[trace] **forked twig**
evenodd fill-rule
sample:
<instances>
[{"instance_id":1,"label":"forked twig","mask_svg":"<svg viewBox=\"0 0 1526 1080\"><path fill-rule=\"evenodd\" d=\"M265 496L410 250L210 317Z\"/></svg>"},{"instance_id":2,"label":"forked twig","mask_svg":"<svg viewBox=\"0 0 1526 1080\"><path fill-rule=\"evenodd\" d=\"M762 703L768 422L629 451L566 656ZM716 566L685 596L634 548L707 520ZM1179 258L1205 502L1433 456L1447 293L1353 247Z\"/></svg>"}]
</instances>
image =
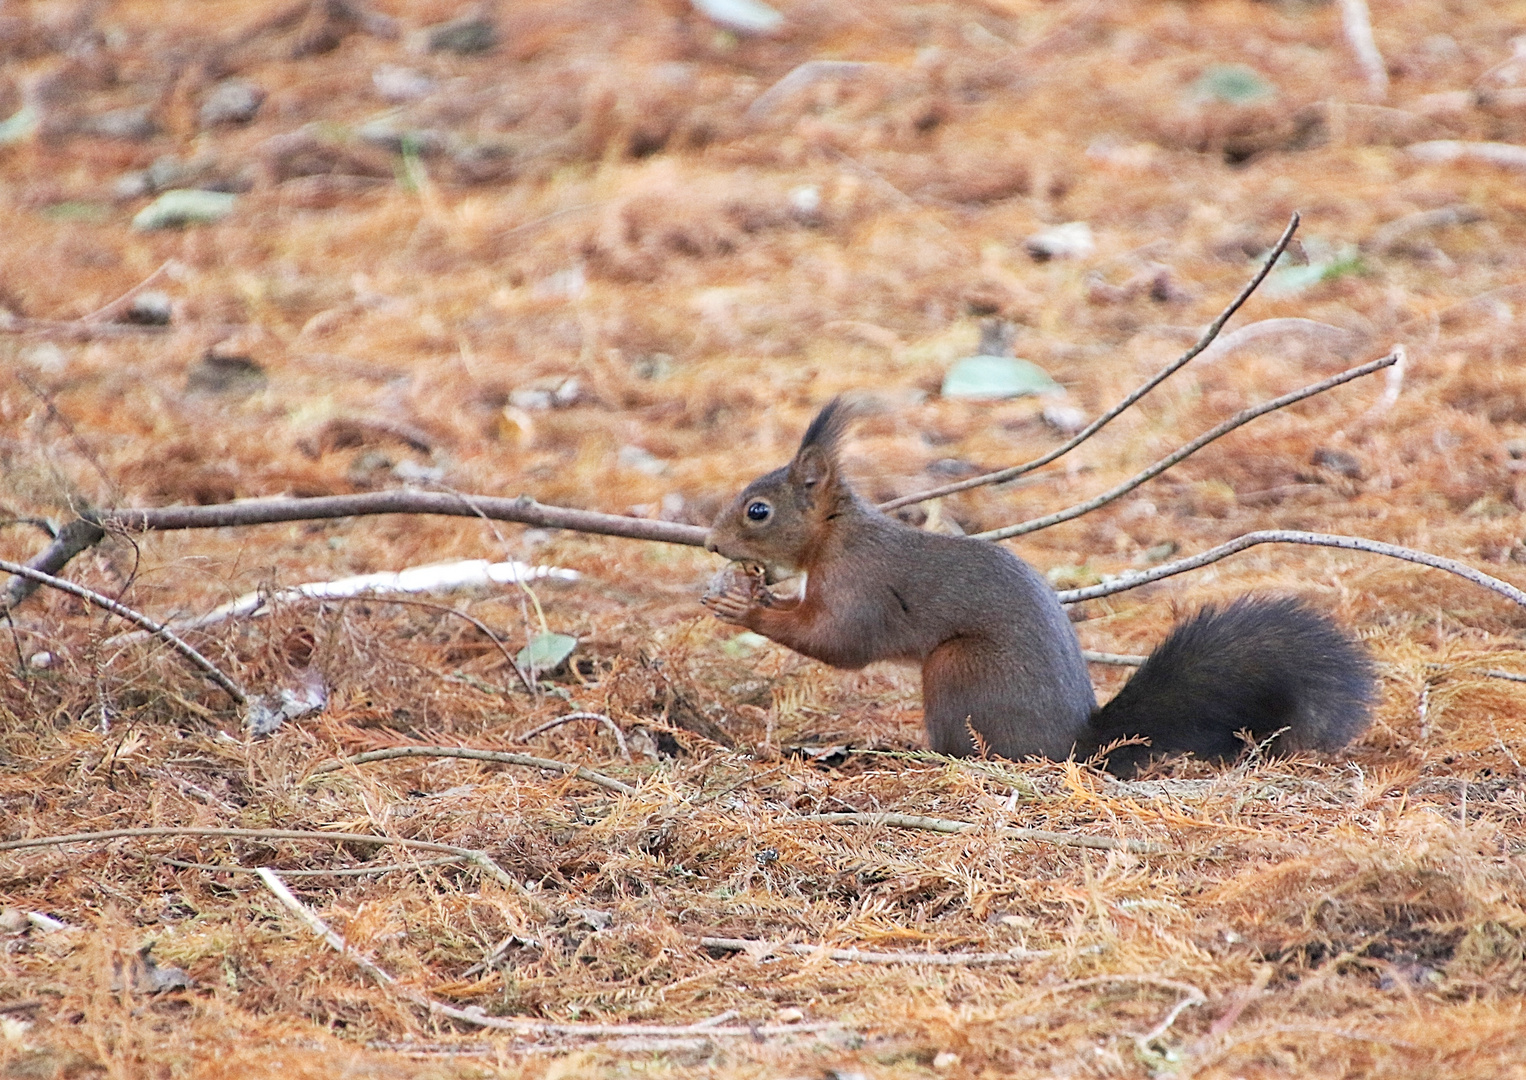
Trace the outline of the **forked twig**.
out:
<instances>
[{"instance_id":1,"label":"forked twig","mask_svg":"<svg viewBox=\"0 0 1526 1080\"><path fill-rule=\"evenodd\" d=\"M579 778L603 788L622 794L636 794L635 788L615 779L578 765L516 753L459 747L425 746L403 746L361 753L343 759L326 762L315 767L309 775L315 776L340 770L347 765L358 765L373 762L405 758L458 758L544 769Z\"/></svg>"},{"instance_id":2,"label":"forked twig","mask_svg":"<svg viewBox=\"0 0 1526 1080\"><path fill-rule=\"evenodd\" d=\"M46 574L54 574L63 569L74 556L98 543L105 535L104 530L95 523L82 519L74 519L55 532L49 546L31 560L28 568ZM0 610L9 610L29 596L44 583L30 576L18 574L8 583L0 600Z\"/></svg>"},{"instance_id":3,"label":"forked twig","mask_svg":"<svg viewBox=\"0 0 1526 1080\"><path fill-rule=\"evenodd\" d=\"M1138 853L1166 853L1160 845L1145 841L1048 830L987 826L975 823L916 815L889 813L821 813L796 816L789 820L830 824L851 824L874 825L955 834L985 829L994 835L1007 839L1107 850L1123 850Z\"/></svg>"},{"instance_id":4,"label":"forked twig","mask_svg":"<svg viewBox=\"0 0 1526 1080\"><path fill-rule=\"evenodd\" d=\"M247 705L248 699L242 688L198 651L163 625L120 603L95 591L25 565L0 560L0 570L28 579L80 598L130 622L164 641L187 659L241 706Z\"/></svg>"},{"instance_id":5,"label":"forked twig","mask_svg":"<svg viewBox=\"0 0 1526 1080\"><path fill-rule=\"evenodd\" d=\"M569 722L577 720L595 720L609 729L615 739L624 760L631 762L632 758L623 733L617 724L609 717L600 713L579 711L571 713L555 718L532 729L517 737L516 741L523 743L537 735Z\"/></svg>"},{"instance_id":6,"label":"forked twig","mask_svg":"<svg viewBox=\"0 0 1526 1080\"><path fill-rule=\"evenodd\" d=\"M1204 566L1257 545L1267 543L1286 543L1361 551L1390 557L1449 572L1526 607L1526 591L1458 561L1383 542L1357 537L1286 530L1263 530L1245 534L1233 540L1204 552L1150 569L1121 576L1115 580L1081 588L1060 591L1056 594L1062 604L1071 604L1114 594Z\"/></svg>"},{"instance_id":7,"label":"forked twig","mask_svg":"<svg viewBox=\"0 0 1526 1080\"><path fill-rule=\"evenodd\" d=\"M1008 481L1056 460L1074 449L1209 347L1228 321L1260 285L1286 249L1300 223L1300 217L1295 211L1281 236L1271 249L1258 271L1241 291L1208 327L1193 346L1107 412L1058 447L1026 463L881 503L879 509L887 511L974 488Z\"/></svg>"},{"instance_id":8,"label":"forked twig","mask_svg":"<svg viewBox=\"0 0 1526 1080\"><path fill-rule=\"evenodd\" d=\"M1073 519L1109 503L1160 474L1218 438L1259 417L1397 363L1402 353L1398 349L1388 355L1243 411L1224 421L1123 483L1093 498L1060 511L1024 522L972 535L982 539L999 540L1022 535Z\"/></svg>"}]
</instances>

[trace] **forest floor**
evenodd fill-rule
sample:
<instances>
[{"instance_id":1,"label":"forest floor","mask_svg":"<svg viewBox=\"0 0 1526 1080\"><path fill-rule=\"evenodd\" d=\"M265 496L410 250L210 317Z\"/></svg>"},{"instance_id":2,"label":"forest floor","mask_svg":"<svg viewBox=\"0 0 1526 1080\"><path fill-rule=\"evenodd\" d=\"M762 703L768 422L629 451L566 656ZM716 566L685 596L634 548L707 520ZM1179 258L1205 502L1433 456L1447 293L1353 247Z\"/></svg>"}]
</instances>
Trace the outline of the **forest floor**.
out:
<instances>
[{"instance_id":1,"label":"forest floor","mask_svg":"<svg viewBox=\"0 0 1526 1080\"><path fill-rule=\"evenodd\" d=\"M1295 210L1303 223L1287 257L1210 350L1052 468L908 510L911 522L971 533L1023 520L1103 492L1237 411L1404 346L1405 364L1260 418L1107 507L1010 543L1061 588L1091 584L1274 527L1358 536L1433 552L1526 587L1526 1L1370 0L1377 65L1364 64L1348 3L1234 0L775 0L784 21L764 35L726 29L680 0L532 0L464 8L455 0L9 0L0 24L0 558L24 563L78 510L413 489L493 495L703 526L750 477L785 461L813 412L838 392L867 391L846 464L864 494L884 500L1036 457L1179 355L1248 280ZM496 1076L1526 1077L1526 610L1457 576L1361 552L1265 544L1200 570L1071 608L1085 649L1144 654L1184 611L1252 591L1301 595L1362 637L1382 672L1374 724L1343 753L1218 766L1182 760L1125 785L1077 763L938 760L925 753L916 672L884 665L841 673L713 620L696 601L720 560L698 548L452 517L387 516L108 536L61 573L158 620L186 620L248 593L461 559L518 560L579 575L382 600L283 599L184 636L249 692L324 703L256 739L227 695L173 651L73 597L44 588L0 619L0 842L153 827L171 832L0 849L0 1076ZM1013 351L1057 379L1064 394L991 401L943 395L943 377L986 327L1010 327ZM505 750L592 771L427 756L319 767L363 752L413 745ZM527 693L504 658L546 632L575 636L576 651ZM152 229L164 190L195 190L202 222ZM280 881L346 943L342 954L277 894ZM963 834L899 827L893 813L976 824ZM176 833L185 828L368 835L362 839ZM1121 668L1093 666L1101 695L1117 689ZM400 839L480 851L475 862ZM526 733L574 710L596 718Z\"/></svg>"}]
</instances>

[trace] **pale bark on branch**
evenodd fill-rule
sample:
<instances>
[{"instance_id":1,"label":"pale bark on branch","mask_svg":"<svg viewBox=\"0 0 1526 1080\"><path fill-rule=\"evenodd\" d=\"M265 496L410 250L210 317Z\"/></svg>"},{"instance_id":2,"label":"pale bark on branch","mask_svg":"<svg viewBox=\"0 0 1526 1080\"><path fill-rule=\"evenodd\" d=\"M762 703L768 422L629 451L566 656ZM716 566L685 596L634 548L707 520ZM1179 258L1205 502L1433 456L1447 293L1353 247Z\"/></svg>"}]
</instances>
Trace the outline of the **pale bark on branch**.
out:
<instances>
[{"instance_id":1,"label":"pale bark on branch","mask_svg":"<svg viewBox=\"0 0 1526 1080\"><path fill-rule=\"evenodd\" d=\"M1057 592L1061 604L1072 604L1121 592L1207 565L1254 546L1269 543L1280 543L1328 547L1377 554L1445 571L1496 593L1526 608L1526 592L1509 583L1455 560L1384 542L1357 537L1286 530L1263 530L1249 533L1196 555L1095 585Z\"/></svg>"}]
</instances>

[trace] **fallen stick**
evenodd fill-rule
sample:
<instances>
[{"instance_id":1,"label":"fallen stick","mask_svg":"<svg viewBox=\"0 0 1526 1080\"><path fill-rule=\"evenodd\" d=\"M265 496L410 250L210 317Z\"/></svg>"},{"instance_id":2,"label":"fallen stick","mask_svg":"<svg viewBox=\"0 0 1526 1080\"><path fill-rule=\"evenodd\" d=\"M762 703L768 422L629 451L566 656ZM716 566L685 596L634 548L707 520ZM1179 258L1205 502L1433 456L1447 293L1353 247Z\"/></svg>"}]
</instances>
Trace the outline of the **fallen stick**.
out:
<instances>
[{"instance_id":1,"label":"fallen stick","mask_svg":"<svg viewBox=\"0 0 1526 1080\"><path fill-rule=\"evenodd\" d=\"M703 947L735 952L745 952L755 957L761 957L776 953L786 953L802 956L823 956L834 961L886 965L977 966L1023 962L1051 957L1049 950L1016 950L994 953L925 953L906 951L872 951L853 948L837 949L807 944L774 942L748 939L704 937L699 940Z\"/></svg>"},{"instance_id":2,"label":"fallen stick","mask_svg":"<svg viewBox=\"0 0 1526 1080\"><path fill-rule=\"evenodd\" d=\"M1517 587L1458 561L1395 545L1364 538L1286 530L1264 530L1245 534L1233 540L1204 552L1150 569L1121 576L1115 580L1088 587L1060 591L1056 594L1062 604L1072 604L1121 592L1207 565L1257 545L1267 543L1285 543L1353 550L1386 556L1449 572L1526 607L1526 593Z\"/></svg>"},{"instance_id":3,"label":"fallen stick","mask_svg":"<svg viewBox=\"0 0 1526 1080\"><path fill-rule=\"evenodd\" d=\"M703 547L706 529L698 526L546 505L524 495L513 499L475 495L468 501L453 493L398 489L360 494L306 498L267 498L212 505L106 509L83 515L103 526L113 525L131 531L155 531L251 525L397 513L489 518L537 526Z\"/></svg>"},{"instance_id":4,"label":"fallen stick","mask_svg":"<svg viewBox=\"0 0 1526 1080\"><path fill-rule=\"evenodd\" d=\"M1294 213L1280 238L1268 253L1258 271L1242 290L1206 329L1194 345L1108 411L1058 447L1026 463L892 500L879 505L880 510L887 511L982 486L1006 482L1052 462L1076 448L1133 405L1167 378L1203 352L1213 343L1227 322L1244 304L1264 280L1285 250L1302 219Z\"/></svg>"},{"instance_id":5,"label":"fallen stick","mask_svg":"<svg viewBox=\"0 0 1526 1080\"><path fill-rule=\"evenodd\" d=\"M25 565L0 560L0 570L35 581L87 601L128 621L164 641L187 659L242 707L248 704L248 697L242 688L194 648L161 624L138 612L92 590Z\"/></svg>"},{"instance_id":6,"label":"fallen stick","mask_svg":"<svg viewBox=\"0 0 1526 1080\"><path fill-rule=\"evenodd\" d=\"M447 1005L400 983L368 956L348 943L294 896L274 871L263 867L256 872L273 895L305 924L312 933L369 975L380 985L433 1015L441 1016L476 1026L530 1036L558 1035L587 1038L709 1036L752 1037L824 1030L839 1027L835 1023L741 1026L723 1026L707 1021L686 1025L588 1024L491 1017L479 1008L462 1009Z\"/></svg>"},{"instance_id":7,"label":"fallen stick","mask_svg":"<svg viewBox=\"0 0 1526 1080\"><path fill-rule=\"evenodd\" d=\"M955 834L981 830L1006 839L1106 850L1120 850L1138 853L1169 853L1168 849L1152 842L1047 830L991 826L974 823L916 815L889 813L821 813L796 816L788 820L829 824L853 824L872 825Z\"/></svg>"},{"instance_id":8,"label":"fallen stick","mask_svg":"<svg viewBox=\"0 0 1526 1080\"><path fill-rule=\"evenodd\" d=\"M315 767L309 775L314 776L336 771L346 766L404 758L460 758L550 770L581 779L617 793L629 795L636 793L636 788L615 779L578 765L516 753L456 747L426 746L403 746L361 753L342 759L323 763Z\"/></svg>"},{"instance_id":9,"label":"fallen stick","mask_svg":"<svg viewBox=\"0 0 1526 1080\"><path fill-rule=\"evenodd\" d=\"M1027 534L1073 519L1109 503L1157 476L1213 441L1261 416L1398 363L1403 354L1402 348L1397 348L1386 356L1343 372L1238 413L1153 464L1125 482L1088 500L1059 511L1020 523L972 535L980 539L999 540Z\"/></svg>"}]
</instances>

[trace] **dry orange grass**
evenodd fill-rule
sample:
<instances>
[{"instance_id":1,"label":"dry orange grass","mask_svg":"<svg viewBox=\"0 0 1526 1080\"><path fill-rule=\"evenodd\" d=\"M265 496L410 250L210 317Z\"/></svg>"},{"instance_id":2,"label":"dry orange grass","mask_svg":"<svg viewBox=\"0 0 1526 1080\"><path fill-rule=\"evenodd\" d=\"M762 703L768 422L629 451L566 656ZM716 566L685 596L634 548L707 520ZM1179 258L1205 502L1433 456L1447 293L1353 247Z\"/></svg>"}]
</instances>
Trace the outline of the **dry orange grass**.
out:
<instances>
[{"instance_id":1,"label":"dry orange grass","mask_svg":"<svg viewBox=\"0 0 1526 1080\"><path fill-rule=\"evenodd\" d=\"M949 498L938 513L968 531L1020 520L1108 488L1227 414L1405 343L1410 363L1392 408L1374 379L1261 419L1112 506L1014 545L1059 582L1083 582L1270 526L1356 534L1451 555L1521 584L1526 465L1526 201L1519 175L1497 165L1423 162L1406 147L1429 138L1526 143L1523 3L1371 2L1392 92L1372 103L1333 3L780 2L789 30L764 41L723 35L680 2L502 4L491 54L412 53L410 35L460 13L453 3L377 1L403 36L371 34L341 3L128 0L87 5L22 1L0 9L0 113L43 102L42 130L0 150L0 308L25 319L73 320L170 261L171 331L82 342L0 334L0 502L4 515L67 518L70 508L363 491L421 476L456 489L703 522L745 479L785 458L811 412L835 392L869 387L882 407L858 426L849 463L867 492L883 499L1033 456L1056 442L1035 404L942 401L937 384L989 314L1018 324L1017 352L1044 365L1093 416L1175 355L1235 291L1296 208L1305 252L1364 244L1360 270L1288 295L1264 290L1230 328L1273 316L1315 319L1347 330L1336 350L1276 339L1192 366L1035 482ZM1087 648L1143 653L1181 610L1253 589L1302 593L1359 630L1383 665L1383 699L1373 729L1342 757L1220 769L1182 762L1130 787L1064 764L958 765L860 753L820 768L778 749L807 743L902 751L921 745L915 678L895 668L844 674L733 636L693 603L713 559L697 551L451 520L378 518L113 539L73 562L69 575L159 617L199 613L251 589L483 555L576 567L582 582L537 590L551 628L579 635L580 664L537 702L508 690L500 653L465 620L412 606L298 604L194 636L216 661L258 692L318 669L333 693L326 713L249 743L225 700L158 646L105 642L118 629L63 595L37 594L0 631L0 831L6 838L154 824L366 831L479 847L534 890L535 903L461 867L289 880L311 907L410 987L496 1015L677 1025L728 1012L767 1025L789 1009L842 1028L786 1038L523 1042L430 1020L314 939L248 875L166 862L309 868L415 861L408 852L291 842L141 840L0 854L2 906L51 914L77 931L0 930L0 1071L9 1076L921 1075L1295 1077L1526 1075L1525 688L1486 672L1525 672L1522 611L1447 576L1351 553L1268 547L1078 612ZM559 777L460 761L392 761L305 780L318 760L408 741L516 749L515 736L572 707L652 732L629 765L597 724L557 727L530 748L640 784L628 798ZM178 232L134 233L117 178L170 155L242 194L225 222ZM1157 841L1170 853L1142 855L791 821L837 810L900 812ZM1048 958L997 968L886 967L711 952L702 935L933 951L1049 950ZM1276 85L1276 97L1238 107L1204 105L1191 88L1213 64L1249 64ZM216 81L236 74L268 92L252 124L199 130L198 108ZM517 647L539 622L511 590L454 598ZM823 57L878 65L808 86L759 115L748 106L798 63ZM1038 264L1023 245L1038 228L1078 219L1096 231L1092 254ZM155 996L123 980L124 960L147 943L194 986ZM436 82L427 98L390 106L371 82L382 64L409 66ZM88 118L141 105L159 132L139 142L88 134ZM1386 224L1457 205L1478 218L1371 246ZM263 378L207 389L207 353L252 359ZM1181 994L1133 975L1191 983L1207 998L1142 1047ZM43 534L15 523L0 530L0 558L30 558ZM720 724L736 751L661 725L697 715ZM413 134L410 154L361 134L376 121Z\"/></svg>"}]
</instances>

